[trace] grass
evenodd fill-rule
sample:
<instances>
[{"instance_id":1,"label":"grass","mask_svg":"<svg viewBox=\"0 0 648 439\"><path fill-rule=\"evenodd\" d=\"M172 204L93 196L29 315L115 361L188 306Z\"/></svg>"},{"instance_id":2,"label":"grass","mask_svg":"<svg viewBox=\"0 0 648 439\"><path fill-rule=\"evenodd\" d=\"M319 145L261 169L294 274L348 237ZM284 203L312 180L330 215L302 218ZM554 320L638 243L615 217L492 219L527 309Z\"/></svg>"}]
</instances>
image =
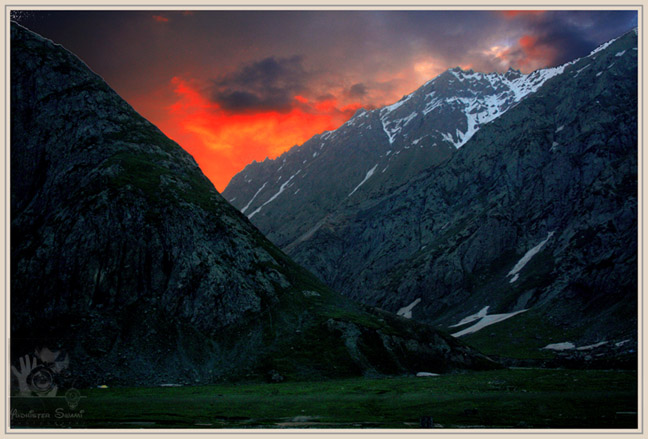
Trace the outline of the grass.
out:
<instances>
[{"instance_id":1,"label":"grass","mask_svg":"<svg viewBox=\"0 0 648 439\"><path fill-rule=\"evenodd\" d=\"M514 369L449 375L428 378L398 377L374 379L356 378L311 382L289 382L270 384L247 383L184 387L86 389L80 392L83 397L75 410L69 410L62 398L11 398L12 413L52 413L51 419L12 419L12 427L145 428L377 428L395 429L420 428L420 417L432 416L437 427L452 428L470 427L485 428L637 428L637 373L632 371ZM77 413L77 418L54 418L55 407L62 407L65 414Z\"/></svg>"},{"instance_id":2,"label":"grass","mask_svg":"<svg viewBox=\"0 0 648 439\"><path fill-rule=\"evenodd\" d=\"M115 163L119 164L124 169L121 173L113 179L112 183L118 187L126 186L130 184L141 190L143 194L149 198L154 200L159 197L160 176L171 173L168 169L162 166L155 164L151 158L150 154L138 153L128 151L118 153L113 156L103 165L107 167Z\"/></svg>"}]
</instances>

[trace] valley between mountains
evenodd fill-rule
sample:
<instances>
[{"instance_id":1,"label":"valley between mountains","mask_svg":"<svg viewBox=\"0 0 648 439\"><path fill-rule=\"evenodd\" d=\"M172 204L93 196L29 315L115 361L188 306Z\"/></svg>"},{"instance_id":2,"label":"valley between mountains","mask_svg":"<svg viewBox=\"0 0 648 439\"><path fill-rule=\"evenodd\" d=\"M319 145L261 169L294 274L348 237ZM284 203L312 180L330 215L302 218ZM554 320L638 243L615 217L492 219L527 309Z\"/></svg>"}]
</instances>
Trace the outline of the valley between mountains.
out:
<instances>
[{"instance_id":1,"label":"valley between mountains","mask_svg":"<svg viewBox=\"0 0 648 439\"><path fill-rule=\"evenodd\" d=\"M63 350L75 359L74 376L78 385L124 385L195 384L238 379L276 380L317 379L364 375L412 373L431 368L439 372L468 369L485 370L502 366L451 336L430 327L354 301L335 292L279 250L217 192L190 155L144 119L71 53L14 23L12 27L12 143L11 310L12 356L17 359L46 347L51 351Z\"/></svg>"},{"instance_id":2,"label":"valley between mountains","mask_svg":"<svg viewBox=\"0 0 648 439\"><path fill-rule=\"evenodd\" d=\"M503 74L450 69L390 106L359 111L339 129L320 134L274 159L248 164L220 195L189 154L139 114L71 51L11 22L10 153L10 309L12 413L54 409L35 385L23 359L32 357L55 378L48 391L79 389L88 400L69 407L81 428L268 428L564 427L636 427L638 323L638 93L636 29L567 64L526 74L512 69ZM33 427L31 418L11 415L12 427ZM61 427L46 420L36 427Z\"/></svg>"}]
</instances>

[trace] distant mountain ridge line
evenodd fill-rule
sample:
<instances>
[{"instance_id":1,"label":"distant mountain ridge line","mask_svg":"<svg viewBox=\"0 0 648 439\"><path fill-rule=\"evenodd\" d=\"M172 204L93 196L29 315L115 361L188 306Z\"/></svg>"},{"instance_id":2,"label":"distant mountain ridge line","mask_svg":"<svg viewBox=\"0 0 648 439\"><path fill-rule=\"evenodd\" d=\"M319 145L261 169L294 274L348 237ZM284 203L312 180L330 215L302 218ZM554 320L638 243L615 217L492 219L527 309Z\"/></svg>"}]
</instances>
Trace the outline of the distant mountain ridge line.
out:
<instances>
[{"instance_id":1,"label":"distant mountain ridge line","mask_svg":"<svg viewBox=\"0 0 648 439\"><path fill-rule=\"evenodd\" d=\"M583 58L591 56L610 45L620 37L616 37L600 45L585 56L556 66L537 69L527 74L523 74L519 69L515 69L511 67L504 73L500 73L496 71L488 72L478 72L471 69L465 70L458 66L452 67L440 74L430 79L417 89L410 93L402 97L397 101L393 103L369 110L362 108L358 109L354 115L341 126L343 126L350 123L354 119L367 113L378 111L381 112L390 109L390 111L398 107L401 102L408 99L419 90L425 87L437 79L442 75L451 71L459 71L489 78L494 76L504 79L509 83L513 82L507 78L516 74L518 75L517 79L530 77L538 72L556 69L563 69L567 66L573 64ZM300 147L302 145L296 145L286 151L276 158L272 159L268 158L260 162L254 160L250 163L262 163L264 161L274 161L279 159L296 147ZM329 136L340 128L330 130L326 130L320 133L316 134L311 138ZM517 101L521 100L526 94L515 97ZM632 30L637 33L637 27Z\"/></svg>"},{"instance_id":2,"label":"distant mountain ridge line","mask_svg":"<svg viewBox=\"0 0 648 439\"><path fill-rule=\"evenodd\" d=\"M453 67L426 82L420 87L396 102L373 110L359 109L354 116L337 129L317 134L302 145L293 147L275 159L267 159L262 162L253 162L233 178L222 193L228 200L240 208L244 202L238 194L235 199L229 194L232 190L229 186L235 186L247 167L259 163L278 163L299 150L303 145L319 140L323 141L319 149L343 130L353 127L357 124L358 129L366 125L362 120L378 115L377 121L389 144L407 143L407 139L397 138L403 127L414 122L420 117L425 117L441 106L456 107L454 116L460 119L465 126L453 126L454 130L435 130L441 141L450 143L456 148L462 147L480 128L498 118L529 95L536 92L546 81L563 73L565 68L594 55L610 45L620 36L600 45L585 56L554 67L539 69L524 75L518 70L510 68L504 73L492 72L488 73L476 72L472 69L464 70L459 67ZM428 90L444 78L450 81L470 82L465 93L470 92L471 96L437 96L434 90ZM418 109L399 118L389 118L413 98L426 103L422 110ZM258 183L256 195L244 201L250 202L263 200L263 205L269 197L264 198L261 185L267 186L267 182ZM490 86L490 92L485 95L477 95L474 90L483 89ZM426 133L423 137L413 140L418 144L420 140L431 133ZM371 164L365 171L371 169Z\"/></svg>"}]
</instances>

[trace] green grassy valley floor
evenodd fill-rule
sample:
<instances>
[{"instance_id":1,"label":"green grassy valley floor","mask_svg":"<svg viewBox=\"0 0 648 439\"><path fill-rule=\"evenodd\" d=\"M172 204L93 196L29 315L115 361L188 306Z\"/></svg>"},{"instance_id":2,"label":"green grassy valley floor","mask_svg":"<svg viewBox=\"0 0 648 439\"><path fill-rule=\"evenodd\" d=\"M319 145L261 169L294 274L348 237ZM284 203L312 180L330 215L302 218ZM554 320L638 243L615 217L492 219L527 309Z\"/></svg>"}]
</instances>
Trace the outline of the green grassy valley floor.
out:
<instances>
[{"instance_id":1,"label":"green grassy valley floor","mask_svg":"<svg viewBox=\"0 0 648 439\"><path fill-rule=\"evenodd\" d=\"M188 428L192 429L251 428L363 428L402 429L421 428L421 417L432 417L435 428L637 428L637 373L632 371L571 370L551 369L512 369L431 377L359 378L317 382L292 382L260 384L229 384L187 387L115 388L80 389L81 398L73 410L62 395L53 398L41 397L11 398L11 425L15 428Z\"/></svg>"}]
</instances>

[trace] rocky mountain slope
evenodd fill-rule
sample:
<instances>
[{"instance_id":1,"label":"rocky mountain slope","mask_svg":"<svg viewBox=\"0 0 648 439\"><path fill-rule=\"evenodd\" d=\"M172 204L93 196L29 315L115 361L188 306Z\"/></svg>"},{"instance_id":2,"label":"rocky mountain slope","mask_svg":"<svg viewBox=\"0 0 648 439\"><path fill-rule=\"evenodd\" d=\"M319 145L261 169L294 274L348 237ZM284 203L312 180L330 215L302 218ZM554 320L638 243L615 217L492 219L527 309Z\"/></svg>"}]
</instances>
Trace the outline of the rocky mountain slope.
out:
<instances>
[{"instance_id":1,"label":"rocky mountain slope","mask_svg":"<svg viewBox=\"0 0 648 439\"><path fill-rule=\"evenodd\" d=\"M496 367L492 361L443 333L378 310L359 306L333 292L271 244L243 215L225 201L205 177L191 156L139 115L81 61L61 47L11 23L11 362L39 348L62 349L69 353L71 373L78 386L93 384L149 385L207 382L228 378L306 378Z\"/></svg>"},{"instance_id":2,"label":"rocky mountain slope","mask_svg":"<svg viewBox=\"0 0 648 439\"><path fill-rule=\"evenodd\" d=\"M637 340L637 35L634 30L576 61L525 76L513 71L500 75L449 70L392 106L359 114L335 132L317 136L275 160L247 166L223 193L274 241L331 286L353 298L439 326L473 342L515 355L514 345L524 346L526 355L554 342L575 342L574 347L602 343L633 348L629 340Z\"/></svg>"},{"instance_id":3,"label":"rocky mountain slope","mask_svg":"<svg viewBox=\"0 0 648 439\"><path fill-rule=\"evenodd\" d=\"M223 195L245 214L277 244L287 248L308 236L321 225L330 212L355 205L375 193L384 193L405 182L423 170L443 162L470 139L480 127L500 116L536 90L549 79L563 72L568 65L540 70L527 75L511 69L504 74L495 73L485 74L454 68L445 72L394 104L372 111L359 110L350 120L337 130L317 135L299 147L293 148L276 159L249 165L231 180Z\"/></svg>"}]
</instances>

